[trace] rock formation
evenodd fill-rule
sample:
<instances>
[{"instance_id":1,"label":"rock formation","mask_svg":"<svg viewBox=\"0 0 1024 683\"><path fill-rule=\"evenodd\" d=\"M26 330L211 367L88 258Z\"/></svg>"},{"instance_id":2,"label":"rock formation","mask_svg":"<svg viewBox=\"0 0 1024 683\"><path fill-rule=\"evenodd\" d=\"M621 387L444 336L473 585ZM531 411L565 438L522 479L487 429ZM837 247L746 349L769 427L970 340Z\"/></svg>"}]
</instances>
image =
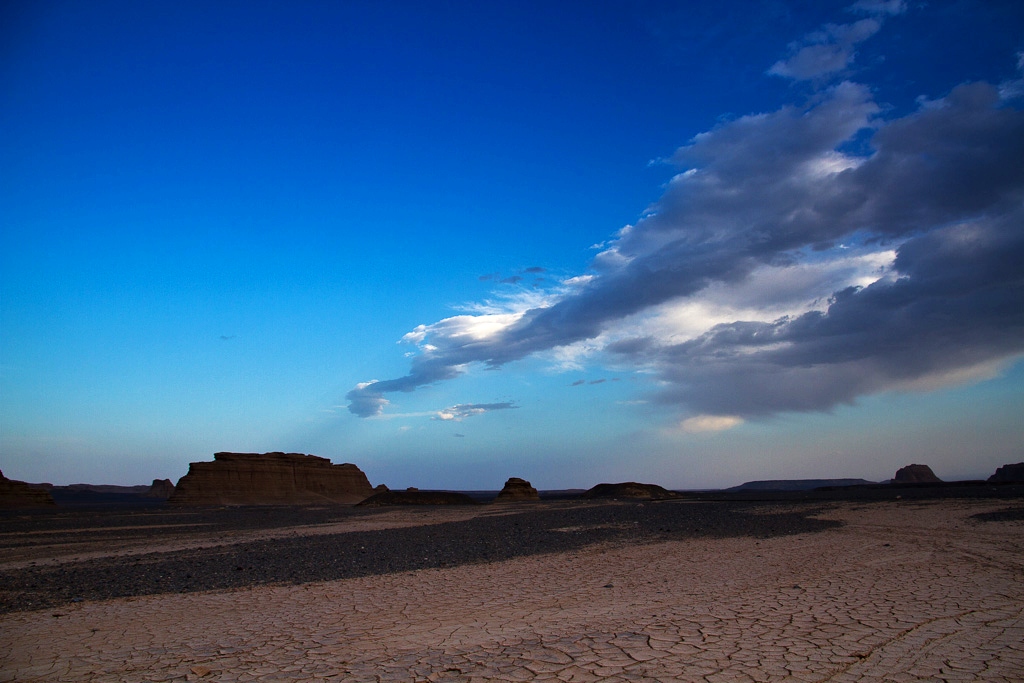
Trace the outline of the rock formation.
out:
<instances>
[{"instance_id":1,"label":"rock formation","mask_svg":"<svg viewBox=\"0 0 1024 683\"><path fill-rule=\"evenodd\" d=\"M462 493L441 491L421 491L413 487L404 491L386 491L375 494L357 504L361 506L374 507L412 505L474 505L478 503L467 495Z\"/></svg>"},{"instance_id":2,"label":"rock formation","mask_svg":"<svg viewBox=\"0 0 1024 683\"><path fill-rule=\"evenodd\" d=\"M154 479L148 491L143 495L147 498L169 499L174 492L175 488L173 483L168 479Z\"/></svg>"},{"instance_id":3,"label":"rock formation","mask_svg":"<svg viewBox=\"0 0 1024 683\"><path fill-rule=\"evenodd\" d=\"M912 464L901 468L897 471L892 481L894 483L940 483L942 480L935 475L929 466L920 464Z\"/></svg>"},{"instance_id":4,"label":"rock formation","mask_svg":"<svg viewBox=\"0 0 1024 683\"><path fill-rule=\"evenodd\" d=\"M994 474L987 479L988 482L996 483L1001 482L1024 482L1024 462L1009 464L1004 465L998 468Z\"/></svg>"},{"instance_id":5,"label":"rock formation","mask_svg":"<svg viewBox=\"0 0 1024 683\"><path fill-rule=\"evenodd\" d=\"M672 499L682 497L677 493L667 490L660 486L651 484L645 484L634 482L625 482L613 484L606 483L598 484L581 495L582 498L622 498L652 500Z\"/></svg>"},{"instance_id":6,"label":"rock formation","mask_svg":"<svg viewBox=\"0 0 1024 683\"><path fill-rule=\"evenodd\" d=\"M537 490L526 480L516 477L511 477L506 482L503 488L496 497L495 502L532 501L539 500L539 495Z\"/></svg>"},{"instance_id":7,"label":"rock formation","mask_svg":"<svg viewBox=\"0 0 1024 683\"><path fill-rule=\"evenodd\" d=\"M214 455L214 461L190 463L189 472L179 480L168 502L173 505L272 505L325 503L356 504L371 495L372 488L365 474L354 464L332 464L329 459L306 454L273 452L262 454L221 452Z\"/></svg>"},{"instance_id":8,"label":"rock formation","mask_svg":"<svg viewBox=\"0 0 1024 683\"><path fill-rule=\"evenodd\" d=\"M8 479L0 471L0 508L27 508L56 506L53 497L46 488L34 486L24 482Z\"/></svg>"}]
</instances>

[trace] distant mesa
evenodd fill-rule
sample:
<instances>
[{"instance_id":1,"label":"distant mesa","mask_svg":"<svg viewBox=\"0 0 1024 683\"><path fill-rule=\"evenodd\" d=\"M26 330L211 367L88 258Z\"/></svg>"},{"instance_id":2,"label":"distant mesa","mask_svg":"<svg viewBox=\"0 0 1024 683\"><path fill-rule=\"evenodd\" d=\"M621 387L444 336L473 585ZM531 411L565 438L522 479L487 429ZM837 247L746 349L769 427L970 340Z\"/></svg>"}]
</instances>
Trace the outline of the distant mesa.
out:
<instances>
[{"instance_id":1,"label":"distant mesa","mask_svg":"<svg viewBox=\"0 0 1024 683\"><path fill-rule=\"evenodd\" d=\"M462 493L442 491L421 491L413 487L404 491L385 491L377 493L358 503L359 506L374 507L415 505L474 505L478 503L467 495Z\"/></svg>"},{"instance_id":2,"label":"distant mesa","mask_svg":"<svg viewBox=\"0 0 1024 683\"><path fill-rule=\"evenodd\" d=\"M0 508L32 508L51 507L55 506L55 502L49 491L45 487L36 486L20 481L8 479L0 471Z\"/></svg>"},{"instance_id":3,"label":"distant mesa","mask_svg":"<svg viewBox=\"0 0 1024 683\"><path fill-rule=\"evenodd\" d=\"M142 495L147 498L162 499L169 499L174 492L175 488L170 479L154 479L148 490Z\"/></svg>"},{"instance_id":4,"label":"distant mesa","mask_svg":"<svg viewBox=\"0 0 1024 683\"><path fill-rule=\"evenodd\" d=\"M94 484L79 483L61 486L44 485L50 488L51 492L59 492L62 494L94 494L107 495L111 494L120 495L142 495L148 491L149 487L145 485L128 486L101 484Z\"/></svg>"},{"instance_id":5,"label":"distant mesa","mask_svg":"<svg viewBox=\"0 0 1024 683\"><path fill-rule=\"evenodd\" d=\"M942 480L935 475L929 466L921 464L912 464L901 468L897 471L892 481L894 483L941 483Z\"/></svg>"},{"instance_id":6,"label":"distant mesa","mask_svg":"<svg viewBox=\"0 0 1024 683\"><path fill-rule=\"evenodd\" d=\"M991 483L1008 482L1024 482L1024 462L1009 464L1004 465L998 468L994 474L986 480Z\"/></svg>"},{"instance_id":7,"label":"distant mesa","mask_svg":"<svg viewBox=\"0 0 1024 683\"><path fill-rule=\"evenodd\" d=\"M603 483L595 486L582 494L581 498L594 499L606 498L621 499L632 499L657 500L681 498L681 495L657 485L632 482L622 483Z\"/></svg>"},{"instance_id":8,"label":"distant mesa","mask_svg":"<svg viewBox=\"0 0 1024 683\"><path fill-rule=\"evenodd\" d=\"M332 464L329 459L307 454L274 452L261 454L220 452L215 454L213 462L191 462L188 473L180 479L169 498L169 504L179 506L225 505L292 505L330 503L353 505L369 497L373 490L365 474L354 464Z\"/></svg>"},{"instance_id":9,"label":"distant mesa","mask_svg":"<svg viewBox=\"0 0 1024 683\"><path fill-rule=\"evenodd\" d=\"M825 487L841 487L863 485L869 485L875 483L862 479L844 479L809 479L787 480L761 480L748 482L724 490L728 492L751 491L807 491Z\"/></svg>"},{"instance_id":10,"label":"distant mesa","mask_svg":"<svg viewBox=\"0 0 1024 683\"><path fill-rule=\"evenodd\" d=\"M516 477L511 477L506 482L504 486L495 499L495 502L535 501L540 499L537 489L532 486L529 481Z\"/></svg>"}]
</instances>

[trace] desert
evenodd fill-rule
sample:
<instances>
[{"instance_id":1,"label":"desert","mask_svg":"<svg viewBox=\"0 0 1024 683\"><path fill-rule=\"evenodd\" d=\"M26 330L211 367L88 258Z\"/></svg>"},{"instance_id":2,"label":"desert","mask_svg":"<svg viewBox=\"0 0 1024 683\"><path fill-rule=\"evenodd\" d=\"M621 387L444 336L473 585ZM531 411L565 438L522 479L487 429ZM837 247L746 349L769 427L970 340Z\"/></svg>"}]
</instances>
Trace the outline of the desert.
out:
<instances>
[{"instance_id":1,"label":"desert","mask_svg":"<svg viewBox=\"0 0 1024 683\"><path fill-rule=\"evenodd\" d=\"M622 0L587 2L443 0L1 0L0 258L0 683L586 681L815 682L1024 681L1024 0Z\"/></svg>"},{"instance_id":2,"label":"desert","mask_svg":"<svg viewBox=\"0 0 1024 683\"><path fill-rule=\"evenodd\" d=\"M862 487L804 494L691 495L669 500L552 498L512 505L354 507L333 505L199 508L158 507L5 512L0 539L0 681L531 681L697 681L1020 680L1024 673L1024 515L1019 485L959 488L910 486L869 497Z\"/></svg>"}]
</instances>

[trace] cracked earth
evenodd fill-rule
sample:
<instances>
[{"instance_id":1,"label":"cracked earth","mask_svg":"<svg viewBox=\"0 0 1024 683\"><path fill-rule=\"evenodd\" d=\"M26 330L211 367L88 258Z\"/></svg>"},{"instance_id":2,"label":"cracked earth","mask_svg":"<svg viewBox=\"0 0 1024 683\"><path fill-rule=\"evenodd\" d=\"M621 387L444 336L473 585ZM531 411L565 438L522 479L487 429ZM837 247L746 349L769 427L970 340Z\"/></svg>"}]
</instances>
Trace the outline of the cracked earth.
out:
<instances>
[{"instance_id":1,"label":"cracked earth","mask_svg":"<svg viewBox=\"0 0 1024 683\"><path fill-rule=\"evenodd\" d=\"M0 616L0 681L628 681L1024 681L1024 521L975 522L972 515L1006 508L1008 504L990 501L945 501L929 503L837 503L818 516L844 521L843 527L812 534L771 538L694 539L595 546L570 552L321 583L86 602L45 610Z\"/></svg>"}]
</instances>

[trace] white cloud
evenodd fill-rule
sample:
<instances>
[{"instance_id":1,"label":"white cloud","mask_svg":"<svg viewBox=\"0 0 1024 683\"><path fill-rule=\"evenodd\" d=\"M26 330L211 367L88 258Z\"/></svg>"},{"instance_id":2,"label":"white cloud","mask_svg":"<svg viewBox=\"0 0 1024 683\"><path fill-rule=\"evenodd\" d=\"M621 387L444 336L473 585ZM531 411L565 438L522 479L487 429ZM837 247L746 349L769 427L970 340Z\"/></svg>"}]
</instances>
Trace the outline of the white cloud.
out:
<instances>
[{"instance_id":1,"label":"white cloud","mask_svg":"<svg viewBox=\"0 0 1024 683\"><path fill-rule=\"evenodd\" d=\"M562 284L571 287L576 287L585 285L593 280L595 276L591 274L586 274L569 278L562 281Z\"/></svg>"},{"instance_id":2,"label":"white cloud","mask_svg":"<svg viewBox=\"0 0 1024 683\"><path fill-rule=\"evenodd\" d=\"M510 402L502 402L500 403L478 404L460 404L436 412L432 419L443 421L454 421L458 422L467 418L498 410L516 409L516 406Z\"/></svg>"},{"instance_id":3,"label":"white cloud","mask_svg":"<svg viewBox=\"0 0 1024 683\"><path fill-rule=\"evenodd\" d=\"M693 434L700 433L723 431L736 427L743 423L743 419L736 416L714 415L700 415L685 419L681 424L682 431Z\"/></svg>"}]
</instances>

